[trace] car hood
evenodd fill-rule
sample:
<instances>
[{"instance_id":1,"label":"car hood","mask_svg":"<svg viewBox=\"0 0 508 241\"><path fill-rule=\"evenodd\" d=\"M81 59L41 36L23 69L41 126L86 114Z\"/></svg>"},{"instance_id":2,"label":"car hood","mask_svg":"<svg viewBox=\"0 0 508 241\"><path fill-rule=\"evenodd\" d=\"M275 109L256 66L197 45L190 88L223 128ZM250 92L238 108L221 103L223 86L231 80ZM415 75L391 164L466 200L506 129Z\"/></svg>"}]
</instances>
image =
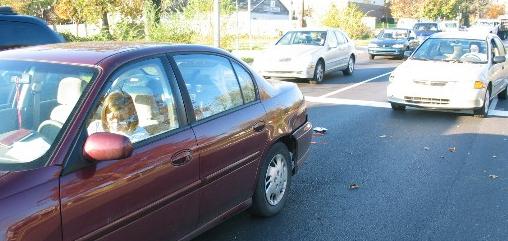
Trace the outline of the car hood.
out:
<instances>
[{"instance_id":1,"label":"car hood","mask_svg":"<svg viewBox=\"0 0 508 241\"><path fill-rule=\"evenodd\" d=\"M407 43L407 40L405 39L375 39L370 43L381 45L385 45L383 44L390 45L399 44L403 44Z\"/></svg>"},{"instance_id":2,"label":"car hood","mask_svg":"<svg viewBox=\"0 0 508 241\"><path fill-rule=\"evenodd\" d=\"M275 45L265 51L266 55L265 56L272 58L289 58L311 54L312 54L319 51L324 47L322 46L304 45Z\"/></svg>"},{"instance_id":3,"label":"car hood","mask_svg":"<svg viewBox=\"0 0 508 241\"><path fill-rule=\"evenodd\" d=\"M432 61L407 60L396 69L393 74L397 78L408 78L412 80L441 81L455 82L460 81L478 80L487 77L485 76L487 64L454 63L450 62Z\"/></svg>"}]
</instances>

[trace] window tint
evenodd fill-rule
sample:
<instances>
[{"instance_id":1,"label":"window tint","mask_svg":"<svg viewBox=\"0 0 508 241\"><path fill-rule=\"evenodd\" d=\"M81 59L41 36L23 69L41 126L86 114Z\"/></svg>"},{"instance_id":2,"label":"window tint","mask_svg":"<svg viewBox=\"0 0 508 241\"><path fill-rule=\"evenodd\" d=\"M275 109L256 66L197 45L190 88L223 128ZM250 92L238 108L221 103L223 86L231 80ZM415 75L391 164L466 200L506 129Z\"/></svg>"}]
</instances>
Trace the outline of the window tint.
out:
<instances>
[{"instance_id":1,"label":"window tint","mask_svg":"<svg viewBox=\"0 0 508 241\"><path fill-rule=\"evenodd\" d=\"M195 115L197 121L236 107L242 105L243 101L239 85L234 72L229 61L225 58L213 55L197 54L185 55L175 56L174 58L185 82L191 99Z\"/></svg>"},{"instance_id":2,"label":"window tint","mask_svg":"<svg viewBox=\"0 0 508 241\"><path fill-rule=\"evenodd\" d=\"M252 78L251 77L249 73L242 67L238 64L233 62L233 65L238 78L243 95L245 103L253 102L256 98L256 94L255 89Z\"/></svg>"},{"instance_id":3,"label":"window tint","mask_svg":"<svg viewBox=\"0 0 508 241\"><path fill-rule=\"evenodd\" d=\"M133 143L135 143L179 127L176 108L175 98L169 84L169 80L159 59L153 59L133 64L125 68L115 75L105 93L101 96L100 103L94 115L89 119L88 134L90 135L96 132L110 132L124 135L130 138Z\"/></svg>"},{"instance_id":4,"label":"window tint","mask_svg":"<svg viewBox=\"0 0 508 241\"><path fill-rule=\"evenodd\" d=\"M0 35L2 36L0 39L0 46L25 46L42 44L55 43L59 41L55 34L49 29L35 24L29 23L10 21L0 21Z\"/></svg>"}]
</instances>

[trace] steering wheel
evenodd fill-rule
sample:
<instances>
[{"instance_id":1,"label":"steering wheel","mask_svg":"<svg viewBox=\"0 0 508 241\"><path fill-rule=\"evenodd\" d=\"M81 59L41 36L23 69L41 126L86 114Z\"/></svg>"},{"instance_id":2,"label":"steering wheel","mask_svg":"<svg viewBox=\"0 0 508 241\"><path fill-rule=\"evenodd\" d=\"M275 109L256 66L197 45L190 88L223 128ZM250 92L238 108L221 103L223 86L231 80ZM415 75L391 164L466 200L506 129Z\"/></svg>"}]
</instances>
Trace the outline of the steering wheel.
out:
<instances>
[{"instance_id":1,"label":"steering wheel","mask_svg":"<svg viewBox=\"0 0 508 241\"><path fill-rule=\"evenodd\" d=\"M479 56L475 53L467 53L463 55L460 59L463 63L464 62L467 60L469 61L480 62L482 61L481 57Z\"/></svg>"}]
</instances>

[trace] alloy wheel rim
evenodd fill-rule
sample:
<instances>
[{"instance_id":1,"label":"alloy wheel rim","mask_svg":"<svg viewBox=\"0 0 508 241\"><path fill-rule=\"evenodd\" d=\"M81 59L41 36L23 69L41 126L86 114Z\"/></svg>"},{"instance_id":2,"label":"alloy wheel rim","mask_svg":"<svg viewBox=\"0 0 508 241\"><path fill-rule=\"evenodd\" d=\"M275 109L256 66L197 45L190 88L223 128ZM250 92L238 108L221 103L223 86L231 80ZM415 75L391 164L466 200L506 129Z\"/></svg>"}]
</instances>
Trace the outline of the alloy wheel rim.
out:
<instances>
[{"instance_id":1,"label":"alloy wheel rim","mask_svg":"<svg viewBox=\"0 0 508 241\"><path fill-rule=\"evenodd\" d=\"M267 171L265 177L265 195L267 200L270 205L275 206L280 203L280 202L284 196L287 187L288 173L288 169L286 163L286 158L281 154L276 154L271 160L268 166Z\"/></svg>"},{"instance_id":2,"label":"alloy wheel rim","mask_svg":"<svg viewBox=\"0 0 508 241\"><path fill-rule=\"evenodd\" d=\"M323 80L324 74L323 65L321 64L319 64L317 69L316 78L318 82L321 82Z\"/></svg>"},{"instance_id":3,"label":"alloy wheel rim","mask_svg":"<svg viewBox=\"0 0 508 241\"><path fill-rule=\"evenodd\" d=\"M352 73L354 70L354 63L353 58L350 58L349 63L349 71Z\"/></svg>"}]
</instances>

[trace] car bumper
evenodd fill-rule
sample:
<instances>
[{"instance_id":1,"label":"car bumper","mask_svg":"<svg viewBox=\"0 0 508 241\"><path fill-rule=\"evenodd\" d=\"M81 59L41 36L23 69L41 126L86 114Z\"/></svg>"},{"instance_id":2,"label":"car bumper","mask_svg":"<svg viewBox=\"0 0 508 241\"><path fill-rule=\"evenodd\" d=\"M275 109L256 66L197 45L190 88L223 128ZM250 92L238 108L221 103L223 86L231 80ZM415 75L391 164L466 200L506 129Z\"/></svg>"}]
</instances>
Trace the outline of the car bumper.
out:
<instances>
[{"instance_id":1,"label":"car bumper","mask_svg":"<svg viewBox=\"0 0 508 241\"><path fill-rule=\"evenodd\" d=\"M404 54L405 49L395 48L369 48L368 51L368 53L372 55L387 56L403 56Z\"/></svg>"},{"instance_id":2,"label":"car bumper","mask_svg":"<svg viewBox=\"0 0 508 241\"><path fill-rule=\"evenodd\" d=\"M264 66L258 69L258 73L263 76L267 77L286 78L313 78L314 76L315 64L312 64L301 66L289 63L284 65L279 65L275 64L271 66Z\"/></svg>"},{"instance_id":3,"label":"car bumper","mask_svg":"<svg viewBox=\"0 0 508 241\"><path fill-rule=\"evenodd\" d=\"M435 86L419 86L408 84L402 84L390 83L387 89L387 96L388 102L408 106L429 109L460 110L472 110L480 108L483 106L485 94L485 89L472 89L470 84L462 88L453 86L449 87Z\"/></svg>"},{"instance_id":4,"label":"car bumper","mask_svg":"<svg viewBox=\"0 0 508 241\"><path fill-rule=\"evenodd\" d=\"M293 154L294 166L293 170L293 174L296 174L299 169L303 164L309 153L311 143L312 139L312 126L311 122L307 122L300 127L294 132L293 131L292 137L296 140L297 148L296 153Z\"/></svg>"}]
</instances>

